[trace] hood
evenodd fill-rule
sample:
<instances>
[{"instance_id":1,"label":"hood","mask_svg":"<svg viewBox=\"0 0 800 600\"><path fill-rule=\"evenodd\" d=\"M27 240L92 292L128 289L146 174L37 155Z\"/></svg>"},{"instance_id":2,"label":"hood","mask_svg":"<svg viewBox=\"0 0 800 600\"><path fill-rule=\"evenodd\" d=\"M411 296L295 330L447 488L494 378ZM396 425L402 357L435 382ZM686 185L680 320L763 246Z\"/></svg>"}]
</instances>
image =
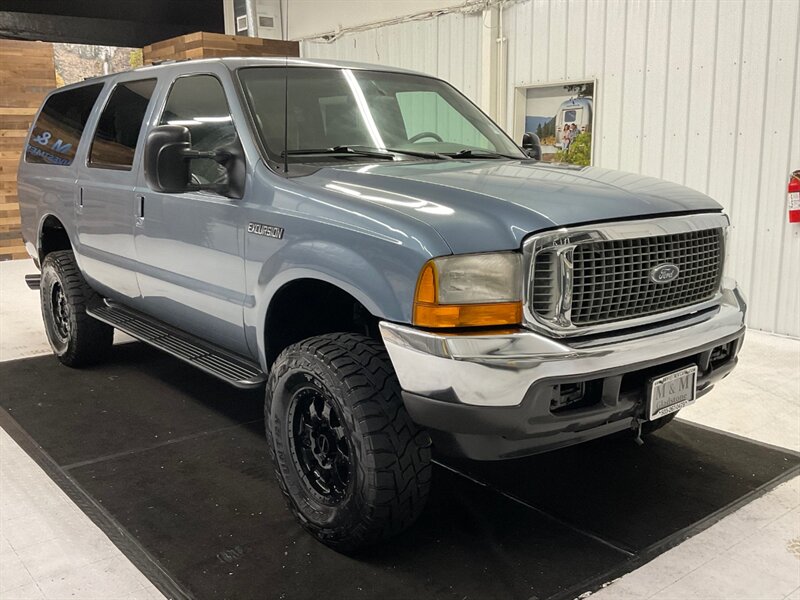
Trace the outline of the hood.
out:
<instances>
[{"instance_id":1,"label":"hood","mask_svg":"<svg viewBox=\"0 0 800 600\"><path fill-rule=\"evenodd\" d=\"M299 185L319 188L318 192L339 194L406 214L433 227L455 253L478 252L519 248L524 237L533 232L565 226L598 222L721 210L721 206L705 195L677 184L636 174L591 167L552 165L530 161L453 160L449 161L409 161L328 167L294 180Z\"/></svg>"}]
</instances>

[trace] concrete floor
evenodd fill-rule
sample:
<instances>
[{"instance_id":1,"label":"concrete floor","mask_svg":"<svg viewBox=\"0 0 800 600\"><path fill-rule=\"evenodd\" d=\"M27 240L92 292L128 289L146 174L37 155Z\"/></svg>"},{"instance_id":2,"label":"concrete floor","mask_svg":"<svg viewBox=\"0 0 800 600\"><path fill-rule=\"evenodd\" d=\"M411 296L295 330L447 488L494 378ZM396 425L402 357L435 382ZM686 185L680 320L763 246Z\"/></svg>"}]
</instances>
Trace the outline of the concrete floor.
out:
<instances>
[{"instance_id":1,"label":"concrete floor","mask_svg":"<svg viewBox=\"0 0 800 600\"><path fill-rule=\"evenodd\" d=\"M4 431L0 430L0 600L23 598L99 598L161 598L161 594L39 468ZM664 554L592 595L599 599L697 599L800 600L800 476L780 486ZM682 419L800 452L800 341L751 331L743 348L739 367L696 405L681 412ZM41 323L37 293L27 289L22 277L35 269L30 261L0 262L0 360L11 360L50 352ZM117 335L117 343L131 338Z\"/></svg>"},{"instance_id":2,"label":"concrete floor","mask_svg":"<svg viewBox=\"0 0 800 600\"><path fill-rule=\"evenodd\" d=\"M68 598L84 600L138 599L145 600L164 597L97 527L11 438L4 430L0 429L0 600L47 599L59 600ZM24 282L24 274L36 272L31 260L0 262L0 362L50 353L41 320L38 293L28 289ZM117 334L116 342L131 340L128 336Z\"/></svg>"}]
</instances>

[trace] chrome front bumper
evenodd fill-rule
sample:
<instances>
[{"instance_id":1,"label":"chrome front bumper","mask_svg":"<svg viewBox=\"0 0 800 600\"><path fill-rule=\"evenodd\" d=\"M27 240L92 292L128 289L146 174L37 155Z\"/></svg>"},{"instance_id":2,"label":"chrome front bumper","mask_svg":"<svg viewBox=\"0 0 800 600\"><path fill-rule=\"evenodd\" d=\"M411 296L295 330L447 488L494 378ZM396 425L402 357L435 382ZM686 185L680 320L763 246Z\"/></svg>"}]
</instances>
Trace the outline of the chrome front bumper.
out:
<instances>
[{"instance_id":1,"label":"chrome front bumper","mask_svg":"<svg viewBox=\"0 0 800 600\"><path fill-rule=\"evenodd\" d=\"M475 334L439 333L387 322L380 323L381 333L401 386L406 393L438 401L477 407L511 407L520 405L531 387L542 380L599 376L616 369L667 363L736 337L743 332L746 302L733 281L725 281L719 306L639 331L608 335L590 340L566 339L555 340L529 330L522 329L501 333Z\"/></svg>"}]
</instances>

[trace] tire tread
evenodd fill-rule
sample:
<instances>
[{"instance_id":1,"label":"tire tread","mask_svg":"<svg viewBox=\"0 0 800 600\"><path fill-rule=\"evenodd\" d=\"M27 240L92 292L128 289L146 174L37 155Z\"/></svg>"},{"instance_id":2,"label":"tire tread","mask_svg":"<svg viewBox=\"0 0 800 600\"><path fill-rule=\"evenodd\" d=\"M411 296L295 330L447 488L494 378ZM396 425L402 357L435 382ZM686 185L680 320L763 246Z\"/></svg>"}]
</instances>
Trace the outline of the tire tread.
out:
<instances>
[{"instance_id":1,"label":"tire tread","mask_svg":"<svg viewBox=\"0 0 800 600\"><path fill-rule=\"evenodd\" d=\"M271 438L269 423L272 395L278 380L287 369L297 365L303 355L312 355L333 369L347 390L354 420L362 432L365 455L372 457L371 464L358 463L359 468L367 470L357 481L370 482L364 496L367 500L359 523L349 531L327 531L312 524L300 514L290 495L279 469L275 468L283 492L301 523L323 542L341 551L351 551L388 538L404 530L416 520L424 507L429 492L431 476L431 442L428 433L416 425L405 410L400 393L400 387L385 348L379 341L360 335L348 333L337 333L313 337L286 348L277 359L268 379L265 406L267 434ZM276 465L274 440L270 439L270 448Z\"/></svg>"},{"instance_id":2,"label":"tire tread","mask_svg":"<svg viewBox=\"0 0 800 600\"><path fill-rule=\"evenodd\" d=\"M71 250L49 252L42 263L42 271L53 268L61 282L65 294L75 319L76 327L64 353L57 356L63 364L72 367L81 367L97 363L107 356L107 352L113 342L113 328L93 318L86 313L86 308L101 303L102 299L86 282ZM43 309L43 316L47 317Z\"/></svg>"}]
</instances>

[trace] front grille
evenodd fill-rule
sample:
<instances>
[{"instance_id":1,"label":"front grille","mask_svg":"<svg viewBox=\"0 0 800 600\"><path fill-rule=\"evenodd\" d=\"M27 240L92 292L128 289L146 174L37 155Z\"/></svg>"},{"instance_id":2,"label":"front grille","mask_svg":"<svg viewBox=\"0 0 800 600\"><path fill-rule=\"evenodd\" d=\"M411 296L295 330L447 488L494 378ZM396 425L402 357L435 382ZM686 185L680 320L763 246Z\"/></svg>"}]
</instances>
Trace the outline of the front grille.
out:
<instances>
[{"instance_id":1,"label":"front grille","mask_svg":"<svg viewBox=\"0 0 800 600\"><path fill-rule=\"evenodd\" d=\"M535 259L533 281L531 296L531 307L534 312L545 319L550 319L554 316L556 309L554 301L554 295L556 292L556 271L555 254L551 252L542 252L537 255Z\"/></svg>"},{"instance_id":2,"label":"front grille","mask_svg":"<svg viewBox=\"0 0 800 600\"><path fill-rule=\"evenodd\" d=\"M556 255L556 248L550 248L537 253L534 258L530 302L530 310L540 319L561 326L582 327L653 315L697 304L713 297L719 288L723 261L723 230L717 228L671 234L573 243L571 296L560 297L559 269L568 269ZM657 283L649 279L653 268L670 262L679 268L678 277L667 283ZM567 305L571 308L568 320L557 318Z\"/></svg>"},{"instance_id":3,"label":"front grille","mask_svg":"<svg viewBox=\"0 0 800 600\"><path fill-rule=\"evenodd\" d=\"M575 247L573 261L574 266L571 321L575 325L589 325L661 313L701 302L712 297L719 287L722 268L722 232L719 228L661 236L583 243ZM651 270L664 263L672 263L680 269L677 278L668 283L655 283L650 278Z\"/></svg>"}]
</instances>

